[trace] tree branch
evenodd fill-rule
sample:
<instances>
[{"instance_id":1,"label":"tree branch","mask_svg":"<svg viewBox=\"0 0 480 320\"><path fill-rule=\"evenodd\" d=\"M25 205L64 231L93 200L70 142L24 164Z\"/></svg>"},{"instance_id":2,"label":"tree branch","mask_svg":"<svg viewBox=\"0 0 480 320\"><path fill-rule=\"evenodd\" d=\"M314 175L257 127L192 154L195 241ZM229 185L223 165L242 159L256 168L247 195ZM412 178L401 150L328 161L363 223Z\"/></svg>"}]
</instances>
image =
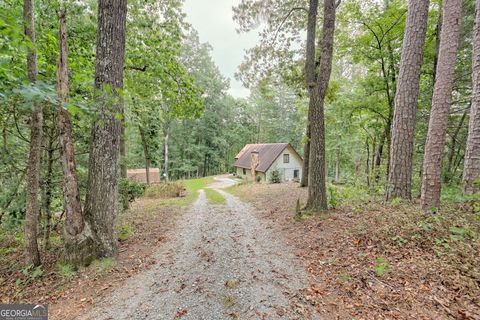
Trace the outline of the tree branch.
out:
<instances>
[{"instance_id":1,"label":"tree branch","mask_svg":"<svg viewBox=\"0 0 480 320\"><path fill-rule=\"evenodd\" d=\"M303 10L307 13L308 13L308 9L304 7L292 7L287 14L283 19L276 31L273 39L272 43L275 43L277 36L279 32L283 26L286 21L294 11Z\"/></svg>"}]
</instances>

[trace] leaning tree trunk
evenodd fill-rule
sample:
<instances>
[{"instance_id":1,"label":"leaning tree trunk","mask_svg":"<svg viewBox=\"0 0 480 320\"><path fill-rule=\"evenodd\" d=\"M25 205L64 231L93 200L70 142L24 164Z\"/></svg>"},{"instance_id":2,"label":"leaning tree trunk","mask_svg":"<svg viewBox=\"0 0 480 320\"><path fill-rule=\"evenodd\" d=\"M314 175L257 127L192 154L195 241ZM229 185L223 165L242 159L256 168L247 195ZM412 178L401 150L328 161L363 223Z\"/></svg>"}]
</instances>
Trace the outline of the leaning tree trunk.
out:
<instances>
[{"instance_id":1,"label":"leaning tree trunk","mask_svg":"<svg viewBox=\"0 0 480 320\"><path fill-rule=\"evenodd\" d=\"M332 66L333 49L335 25L335 12L336 8L335 4L335 0L324 0L324 7L323 32L321 42L321 55L319 71L316 81L316 85L312 95L314 99L311 122L311 134L309 168L308 198L305 210L318 211L328 210L326 190L325 149L325 130L324 107L324 102L329 83Z\"/></svg>"},{"instance_id":2,"label":"leaning tree trunk","mask_svg":"<svg viewBox=\"0 0 480 320\"><path fill-rule=\"evenodd\" d=\"M41 263L37 240L37 229L39 213L38 195L39 191L40 167L41 157L43 122L43 112L41 104L35 103L30 124L31 129L30 146L28 161L27 172L26 206L25 219L25 256L27 265L39 266ZM36 38L35 37L34 0L24 0L24 15L25 35L30 39L32 46L29 50L27 56L27 70L30 83L35 84L37 75L37 55L35 47Z\"/></svg>"},{"instance_id":3,"label":"leaning tree trunk","mask_svg":"<svg viewBox=\"0 0 480 320\"><path fill-rule=\"evenodd\" d=\"M306 55L305 74L305 78L307 89L309 93L309 106L307 119L306 140L304 147L304 155L302 173L300 186L304 187L308 186L309 169L310 147L311 126L312 114L314 106L313 91L315 87L316 78L315 61L315 52L316 24L318 8L318 0L310 0L309 7L307 32Z\"/></svg>"},{"instance_id":4,"label":"leaning tree trunk","mask_svg":"<svg viewBox=\"0 0 480 320\"><path fill-rule=\"evenodd\" d=\"M472 61L472 99L469 124L469 130L465 155L463 178L464 191L467 195L471 195L478 191L478 187L475 186L475 181L479 179L480 175L480 0L476 0L476 6Z\"/></svg>"},{"instance_id":5,"label":"leaning tree trunk","mask_svg":"<svg viewBox=\"0 0 480 320\"><path fill-rule=\"evenodd\" d=\"M123 86L123 76L125 49L125 37L127 5L127 0L99 0L96 52L95 85L96 94L95 99L98 109L97 119L92 126L91 145L85 211L85 219L91 225L94 242L91 249L96 257L106 257L115 255L117 251L117 242L115 233L115 225L119 207L118 189L120 140L121 136L121 120L117 115L123 113L123 102L119 91Z\"/></svg>"},{"instance_id":6,"label":"leaning tree trunk","mask_svg":"<svg viewBox=\"0 0 480 320\"><path fill-rule=\"evenodd\" d=\"M57 125L59 136L60 156L60 160L63 176L63 188L65 219L64 235L65 241L64 259L68 262L74 265L83 265L88 264L95 258L90 247L93 242L90 226L85 223L81 206L79 186L75 163L75 154L72 130L72 124L70 114L65 108L68 100L69 83L68 74L68 52L67 39L66 14L64 10L58 13L59 21L59 57L57 63L57 96L59 104L57 112Z\"/></svg>"},{"instance_id":7,"label":"leaning tree trunk","mask_svg":"<svg viewBox=\"0 0 480 320\"><path fill-rule=\"evenodd\" d=\"M437 69L437 75L435 83L427 137L424 156L422 176L421 199L422 209L427 210L439 207L440 202L441 180L441 167L449 116L449 111L452 101L452 93L454 77L456 56L458 45L462 4L462 0L445 0L443 4L443 18Z\"/></svg>"},{"instance_id":8,"label":"leaning tree trunk","mask_svg":"<svg viewBox=\"0 0 480 320\"><path fill-rule=\"evenodd\" d=\"M411 199L412 171L417 102L418 100L421 67L423 59L428 15L429 0L409 0L408 9L408 15L403 44L395 102L394 118L390 151L390 165L387 186L387 201L396 198Z\"/></svg>"}]
</instances>

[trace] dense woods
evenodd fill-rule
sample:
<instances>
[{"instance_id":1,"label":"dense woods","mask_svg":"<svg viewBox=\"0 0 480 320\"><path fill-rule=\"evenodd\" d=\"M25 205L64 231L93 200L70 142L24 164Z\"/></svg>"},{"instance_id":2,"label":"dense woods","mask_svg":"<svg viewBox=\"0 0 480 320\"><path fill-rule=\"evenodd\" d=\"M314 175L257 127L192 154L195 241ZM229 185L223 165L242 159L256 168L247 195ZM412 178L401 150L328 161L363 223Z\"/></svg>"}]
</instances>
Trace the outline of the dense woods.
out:
<instances>
[{"instance_id":1,"label":"dense woods","mask_svg":"<svg viewBox=\"0 0 480 320\"><path fill-rule=\"evenodd\" d=\"M248 50L236 76L251 92L247 98L233 97L229 92L229 79L222 75L212 57L210 44L200 42L198 32L186 21L182 0L88 0L82 1L0 0L0 233L20 232L25 252L22 265L42 266L42 252L48 250L56 222L63 227L62 245L64 249L62 259L76 266L87 265L96 259L117 256L117 217L129 207L125 198L137 185L125 177L127 168L159 169L160 181L181 180L234 172L234 157L246 143L288 142L304 157L303 177L292 188L308 187L308 200L299 208L302 213L321 212L337 206L334 186L345 186L384 203L404 202L414 207L419 201L425 214L441 214L443 205L453 201L472 204L468 209L477 210L480 160L480 0L332 0L318 1L242 0L232 11L239 33L259 32L260 42Z\"/></svg>"}]
</instances>

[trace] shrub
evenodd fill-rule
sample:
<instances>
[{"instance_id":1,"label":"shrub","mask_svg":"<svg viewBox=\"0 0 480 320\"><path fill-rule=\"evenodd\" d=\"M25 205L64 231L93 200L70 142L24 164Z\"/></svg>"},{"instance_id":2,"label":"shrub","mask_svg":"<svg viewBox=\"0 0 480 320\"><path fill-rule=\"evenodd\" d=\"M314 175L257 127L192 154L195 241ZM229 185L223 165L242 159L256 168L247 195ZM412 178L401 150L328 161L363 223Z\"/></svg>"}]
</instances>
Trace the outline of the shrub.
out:
<instances>
[{"instance_id":1,"label":"shrub","mask_svg":"<svg viewBox=\"0 0 480 320\"><path fill-rule=\"evenodd\" d=\"M185 187L182 183L178 182L164 182L152 185L147 188L145 192L145 195L150 198L161 198L159 199L175 198L180 196L185 193Z\"/></svg>"},{"instance_id":2,"label":"shrub","mask_svg":"<svg viewBox=\"0 0 480 320\"><path fill-rule=\"evenodd\" d=\"M261 182L262 178L260 175L257 175L256 178L256 182Z\"/></svg>"},{"instance_id":3,"label":"shrub","mask_svg":"<svg viewBox=\"0 0 480 320\"><path fill-rule=\"evenodd\" d=\"M273 170L271 174L270 181L272 183L280 183L281 181L281 176L279 170L275 169L276 170Z\"/></svg>"},{"instance_id":4,"label":"shrub","mask_svg":"<svg viewBox=\"0 0 480 320\"><path fill-rule=\"evenodd\" d=\"M123 205L124 209L128 209L128 204L134 201L135 199L144 195L146 187L146 184L142 182L138 182L133 180L127 179L121 179L119 185L119 193L121 202Z\"/></svg>"}]
</instances>

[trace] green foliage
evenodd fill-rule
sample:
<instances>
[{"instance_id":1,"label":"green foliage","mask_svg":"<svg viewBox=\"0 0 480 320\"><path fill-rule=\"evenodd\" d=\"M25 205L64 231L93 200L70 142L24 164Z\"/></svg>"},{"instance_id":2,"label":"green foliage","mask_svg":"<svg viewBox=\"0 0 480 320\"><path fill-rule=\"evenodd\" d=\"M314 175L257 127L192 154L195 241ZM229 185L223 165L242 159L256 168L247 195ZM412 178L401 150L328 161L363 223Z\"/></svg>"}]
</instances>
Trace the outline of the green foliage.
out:
<instances>
[{"instance_id":1,"label":"green foliage","mask_svg":"<svg viewBox=\"0 0 480 320\"><path fill-rule=\"evenodd\" d=\"M66 279L70 278L74 276L76 272L74 266L70 264L63 262L59 262L57 265L57 274L62 278Z\"/></svg>"},{"instance_id":2,"label":"green foliage","mask_svg":"<svg viewBox=\"0 0 480 320\"><path fill-rule=\"evenodd\" d=\"M129 179L121 179L119 183L119 192L120 198L122 203L127 202L129 203L134 201L135 199L140 197L144 195L146 187L147 187L145 183L139 182Z\"/></svg>"},{"instance_id":3,"label":"green foliage","mask_svg":"<svg viewBox=\"0 0 480 320\"><path fill-rule=\"evenodd\" d=\"M117 237L119 241L123 241L127 240L133 236L135 232L133 228L130 224L122 224L118 231Z\"/></svg>"},{"instance_id":4,"label":"green foliage","mask_svg":"<svg viewBox=\"0 0 480 320\"><path fill-rule=\"evenodd\" d=\"M28 265L21 269L22 278L18 278L16 281L16 286L21 286L21 285L25 286L36 280L40 278L44 275L44 270L43 272L42 266L34 267L32 266L34 265Z\"/></svg>"},{"instance_id":5,"label":"green foliage","mask_svg":"<svg viewBox=\"0 0 480 320\"><path fill-rule=\"evenodd\" d=\"M104 274L110 272L112 269L115 263L115 260L111 258L106 258L102 259L93 261L90 267L91 268L100 274Z\"/></svg>"},{"instance_id":6,"label":"green foliage","mask_svg":"<svg viewBox=\"0 0 480 320\"><path fill-rule=\"evenodd\" d=\"M388 260L384 257L380 256L376 258L375 263L374 269L377 276L381 277L389 271L390 267Z\"/></svg>"},{"instance_id":7,"label":"green foliage","mask_svg":"<svg viewBox=\"0 0 480 320\"><path fill-rule=\"evenodd\" d=\"M279 170L275 169L276 170L272 170L270 178L270 182L273 183L280 183L281 181L281 175Z\"/></svg>"},{"instance_id":8,"label":"green foliage","mask_svg":"<svg viewBox=\"0 0 480 320\"><path fill-rule=\"evenodd\" d=\"M340 201L338 192L336 187L332 185L328 185L327 187L328 197L328 206L331 208L336 208L340 205Z\"/></svg>"}]
</instances>

